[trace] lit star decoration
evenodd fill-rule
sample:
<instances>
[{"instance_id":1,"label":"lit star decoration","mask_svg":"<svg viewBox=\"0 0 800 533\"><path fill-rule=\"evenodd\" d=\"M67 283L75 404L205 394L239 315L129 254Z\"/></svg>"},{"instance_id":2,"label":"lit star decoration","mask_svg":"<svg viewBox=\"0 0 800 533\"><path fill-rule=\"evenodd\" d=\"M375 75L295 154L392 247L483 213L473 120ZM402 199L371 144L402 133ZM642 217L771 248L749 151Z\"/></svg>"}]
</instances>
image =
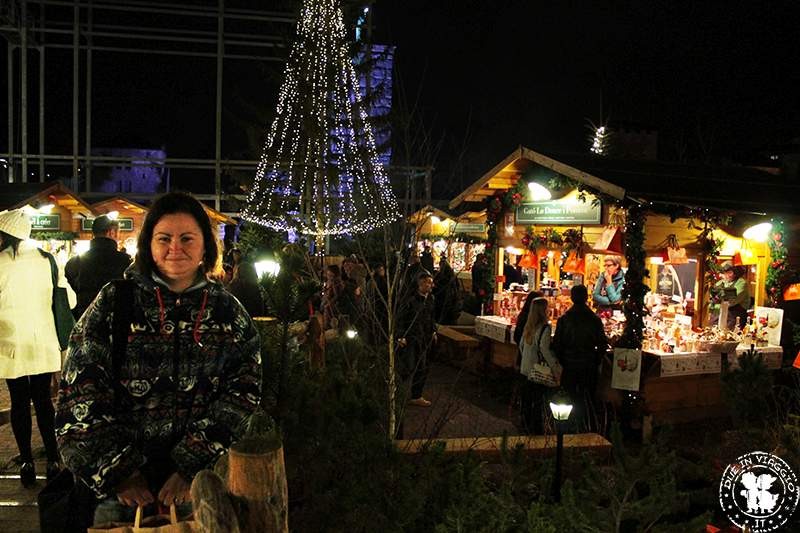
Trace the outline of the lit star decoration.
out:
<instances>
[{"instance_id":1,"label":"lit star decoration","mask_svg":"<svg viewBox=\"0 0 800 533\"><path fill-rule=\"evenodd\" d=\"M251 192L242 215L244 219L281 231L293 231L315 235L363 233L389 223L400 216L397 202L384 169L377 155L373 131L370 126L346 39L342 13L338 0L304 0L294 43L284 72L285 78L279 92L276 116L270 128Z\"/></svg>"},{"instance_id":2,"label":"lit star decoration","mask_svg":"<svg viewBox=\"0 0 800 533\"><path fill-rule=\"evenodd\" d=\"M600 126L595 128L590 151L598 155L606 155L608 148L608 132L606 126Z\"/></svg>"}]
</instances>

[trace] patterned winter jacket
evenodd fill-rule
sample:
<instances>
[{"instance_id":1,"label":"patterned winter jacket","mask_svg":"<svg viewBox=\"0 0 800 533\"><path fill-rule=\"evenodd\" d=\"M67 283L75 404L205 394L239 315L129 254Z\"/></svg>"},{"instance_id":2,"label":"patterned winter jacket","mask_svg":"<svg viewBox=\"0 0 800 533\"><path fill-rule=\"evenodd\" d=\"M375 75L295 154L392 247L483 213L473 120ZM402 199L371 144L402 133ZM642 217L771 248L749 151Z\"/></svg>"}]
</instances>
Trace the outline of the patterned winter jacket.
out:
<instances>
[{"instance_id":1,"label":"patterned winter jacket","mask_svg":"<svg viewBox=\"0 0 800 533\"><path fill-rule=\"evenodd\" d=\"M259 337L249 316L239 302L215 282L203 280L180 294L173 293L157 277L149 278L129 268L125 276L135 282L133 313L126 353L119 370L117 388L112 383L111 338L115 292L113 284L106 285L73 330L58 397L56 429L60 452L66 466L101 497L113 495L115 487L147 462L148 457L168 457L185 480L191 480L199 470L210 467L241 433L243 422L260 401L261 366ZM115 389L120 396L115 403Z\"/></svg>"}]
</instances>

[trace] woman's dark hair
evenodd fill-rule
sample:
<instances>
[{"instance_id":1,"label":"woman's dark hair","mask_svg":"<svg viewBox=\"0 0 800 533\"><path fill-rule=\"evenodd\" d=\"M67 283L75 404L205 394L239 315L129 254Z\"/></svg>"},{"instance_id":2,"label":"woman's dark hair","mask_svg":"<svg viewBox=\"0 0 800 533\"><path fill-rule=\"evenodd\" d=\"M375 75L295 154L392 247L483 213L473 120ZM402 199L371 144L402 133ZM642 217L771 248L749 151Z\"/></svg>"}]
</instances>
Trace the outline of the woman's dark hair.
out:
<instances>
[{"instance_id":1,"label":"woman's dark hair","mask_svg":"<svg viewBox=\"0 0 800 533\"><path fill-rule=\"evenodd\" d=\"M218 244L208 216L201 203L188 193L178 192L172 192L160 196L153 204L147 214L137 241L137 252L135 260L135 267L139 272L148 275L157 269L151 251L151 243L153 236L154 228L160 219L167 215L182 213L190 215L194 218L201 230L204 242L204 253L202 265L203 274L213 273L218 269L219 251Z\"/></svg>"},{"instance_id":2,"label":"woman's dark hair","mask_svg":"<svg viewBox=\"0 0 800 533\"><path fill-rule=\"evenodd\" d=\"M12 255L15 258L19 251L19 246L22 241L22 239L15 237L4 232L0 231L0 236L2 236L2 242L0 245L0 252L4 251L6 248L11 247L13 252Z\"/></svg>"},{"instance_id":3,"label":"woman's dark hair","mask_svg":"<svg viewBox=\"0 0 800 533\"><path fill-rule=\"evenodd\" d=\"M326 266L326 270L331 272L335 274L337 277L341 277L341 270L339 266L334 264L333 264Z\"/></svg>"}]
</instances>

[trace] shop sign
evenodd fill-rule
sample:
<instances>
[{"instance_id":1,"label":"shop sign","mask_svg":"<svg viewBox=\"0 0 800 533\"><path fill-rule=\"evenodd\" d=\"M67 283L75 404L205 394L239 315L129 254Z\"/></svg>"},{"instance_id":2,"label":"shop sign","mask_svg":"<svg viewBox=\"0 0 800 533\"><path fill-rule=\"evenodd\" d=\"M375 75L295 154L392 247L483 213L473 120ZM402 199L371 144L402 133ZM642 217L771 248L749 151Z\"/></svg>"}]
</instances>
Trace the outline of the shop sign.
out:
<instances>
[{"instance_id":1,"label":"shop sign","mask_svg":"<svg viewBox=\"0 0 800 533\"><path fill-rule=\"evenodd\" d=\"M601 220L601 205L599 201L593 202L590 198L585 202L573 199L567 200L557 200L520 203L516 211L516 221L517 225L528 224L599 224Z\"/></svg>"},{"instance_id":2,"label":"shop sign","mask_svg":"<svg viewBox=\"0 0 800 533\"><path fill-rule=\"evenodd\" d=\"M37 230L60 231L61 227L60 218L59 214L39 214L30 216L31 228L33 230Z\"/></svg>"},{"instance_id":3,"label":"shop sign","mask_svg":"<svg viewBox=\"0 0 800 533\"><path fill-rule=\"evenodd\" d=\"M479 223L456 223L454 229L454 233L482 233L486 232L486 228L485 224Z\"/></svg>"},{"instance_id":4,"label":"shop sign","mask_svg":"<svg viewBox=\"0 0 800 533\"><path fill-rule=\"evenodd\" d=\"M128 232L133 231L133 219L121 217L116 219L119 224L119 231L123 231ZM90 232L95 218L83 218L81 227L82 231Z\"/></svg>"}]
</instances>

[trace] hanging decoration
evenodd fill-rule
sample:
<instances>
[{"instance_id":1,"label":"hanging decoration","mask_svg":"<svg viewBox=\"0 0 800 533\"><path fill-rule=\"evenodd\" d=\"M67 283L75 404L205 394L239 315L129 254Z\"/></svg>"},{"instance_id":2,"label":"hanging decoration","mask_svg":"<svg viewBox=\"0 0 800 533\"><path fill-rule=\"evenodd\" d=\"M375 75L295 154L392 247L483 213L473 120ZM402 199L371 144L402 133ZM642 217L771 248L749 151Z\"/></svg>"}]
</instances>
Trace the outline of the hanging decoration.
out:
<instances>
[{"instance_id":1,"label":"hanging decoration","mask_svg":"<svg viewBox=\"0 0 800 533\"><path fill-rule=\"evenodd\" d=\"M711 292L711 288L720 280L720 267L719 260L720 252L724 243L724 239L714 237L712 232L714 227L708 222L706 222L702 231L698 237L704 262L704 276L703 281L705 294L710 294L711 303L720 304L721 292ZM703 304L704 309L707 304Z\"/></svg>"},{"instance_id":2,"label":"hanging decoration","mask_svg":"<svg viewBox=\"0 0 800 533\"><path fill-rule=\"evenodd\" d=\"M741 249L735 252L733 258L732 262L734 266L740 266L753 265L757 264L757 258L753 250L748 247L747 240L743 238L742 241L742 245Z\"/></svg>"},{"instance_id":3,"label":"hanging decoration","mask_svg":"<svg viewBox=\"0 0 800 533\"><path fill-rule=\"evenodd\" d=\"M293 231L315 235L362 233L392 222L400 216L397 202L384 169L379 161L373 133L360 92L359 81L351 60L341 8L338 0L304 0L297 28L297 35L284 72L285 78L279 92L276 116L268 132L265 146L243 214L244 219L281 231Z\"/></svg>"},{"instance_id":4,"label":"hanging decoration","mask_svg":"<svg viewBox=\"0 0 800 533\"><path fill-rule=\"evenodd\" d=\"M669 234L666 238L663 256L665 264L670 264L675 265L686 264L689 262L686 250L685 248L680 246L678 242L676 234Z\"/></svg>"},{"instance_id":5,"label":"hanging decoration","mask_svg":"<svg viewBox=\"0 0 800 533\"><path fill-rule=\"evenodd\" d=\"M521 240L523 247L534 253L534 255L540 258L547 256L549 251L560 251L564 242L561 233L554 228L549 228L537 233L534 227L528 227Z\"/></svg>"},{"instance_id":6,"label":"hanging decoration","mask_svg":"<svg viewBox=\"0 0 800 533\"><path fill-rule=\"evenodd\" d=\"M650 275L645 266L645 251L644 247L645 233L645 226L647 211L643 206L636 205L628 209L625 231L626 239L626 257L628 268L625 275L625 282L623 288L623 308L626 320L623 332L615 346L634 349L641 349L644 327L644 298L649 289L643 280Z\"/></svg>"}]
</instances>

